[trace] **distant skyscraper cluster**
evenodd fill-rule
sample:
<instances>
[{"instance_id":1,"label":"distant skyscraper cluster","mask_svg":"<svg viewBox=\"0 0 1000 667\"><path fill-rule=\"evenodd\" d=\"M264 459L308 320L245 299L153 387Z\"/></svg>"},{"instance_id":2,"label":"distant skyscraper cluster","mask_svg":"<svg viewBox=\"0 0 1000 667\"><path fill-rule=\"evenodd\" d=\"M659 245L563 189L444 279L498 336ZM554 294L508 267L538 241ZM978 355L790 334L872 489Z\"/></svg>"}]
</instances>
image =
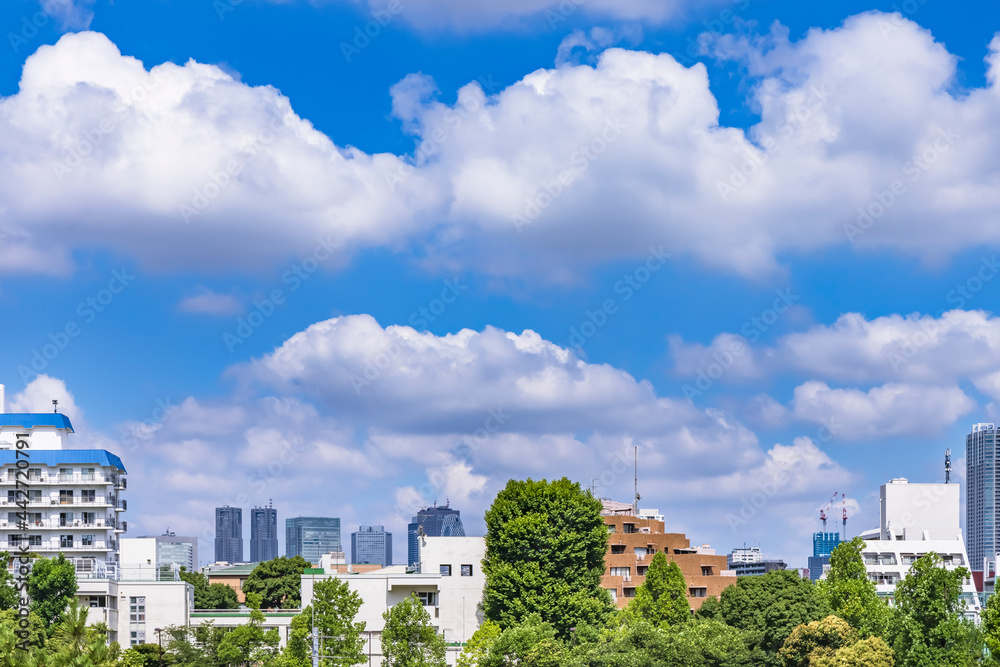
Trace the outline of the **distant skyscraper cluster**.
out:
<instances>
[{"instance_id":1,"label":"distant skyscraper cluster","mask_svg":"<svg viewBox=\"0 0 1000 667\"><path fill-rule=\"evenodd\" d=\"M357 532L351 533L351 545L352 563L359 564L376 564L387 566L392 564L392 533L386 533L382 525L361 525Z\"/></svg>"},{"instance_id":2,"label":"distant skyscraper cluster","mask_svg":"<svg viewBox=\"0 0 1000 667\"><path fill-rule=\"evenodd\" d=\"M418 510L408 527L408 565L415 566L419 564L419 556L418 541L420 534L431 537L444 536L451 536L456 537L465 536L464 528L460 516L460 511L452 509L448 506L435 506Z\"/></svg>"}]
</instances>

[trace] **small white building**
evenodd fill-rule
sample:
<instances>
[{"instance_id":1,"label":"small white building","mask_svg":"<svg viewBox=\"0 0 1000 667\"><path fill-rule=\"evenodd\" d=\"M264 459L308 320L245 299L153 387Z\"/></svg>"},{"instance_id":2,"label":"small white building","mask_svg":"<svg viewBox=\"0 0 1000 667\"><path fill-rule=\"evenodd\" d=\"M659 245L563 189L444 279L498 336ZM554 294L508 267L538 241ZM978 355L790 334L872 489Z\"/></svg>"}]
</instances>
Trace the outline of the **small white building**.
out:
<instances>
[{"instance_id":1,"label":"small white building","mask_svg":"<svg viewBox=\"0 0 1000 667\"><path fill-rule=\"evenodd\" d=\"M486 580L480 567L486 551L483 537L421 537L419 543L420 571L408 571L407 566L397 565L362 573L328 572L307 573L302 576L302 607L311 604L315 583L335 577L342 579L363 599L356 621L366 622L366 649L376 664L382 660L380 638L384 623L383 614L392 606L415 594L426 608L432 621L449 645L448 662L454 665L462 646L479 627L482 620L478 610Z\"/></svg>"},{"instance_id":2,"label":"small white building","mask_svg":"<svg viewBox=\"0 0 1000 667\"><path fill-rule=\"evenodd\" d=\"M863 555L869 579L875 583L879 595L887 598L892 602L896 587L916 560L930 552L938 553L947 569L962 567L971 569L959 523L960 511L960 487L956 484L910 484L906 478L897 478L880 487L880 527L860 534L866 542ZM961 596L966 604L966 616L978 621L981 603L971 576L964 582Z\"/></svg>"}]
</instances>

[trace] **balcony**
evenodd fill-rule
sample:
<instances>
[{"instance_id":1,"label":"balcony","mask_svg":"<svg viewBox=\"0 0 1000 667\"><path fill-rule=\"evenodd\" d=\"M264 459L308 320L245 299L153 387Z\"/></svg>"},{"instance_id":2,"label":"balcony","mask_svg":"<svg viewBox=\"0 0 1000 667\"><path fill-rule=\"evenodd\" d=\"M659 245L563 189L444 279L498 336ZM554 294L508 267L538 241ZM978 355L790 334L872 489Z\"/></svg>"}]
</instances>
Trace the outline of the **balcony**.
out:
<instances>
[{"instance_id":1,"label":"balcony","mask_svg":"<svg viewBox=\"0 0 1000 667\"><path fill-rule=\"evenodd\" d=\"M68 529L81 530L104 530L117 527L114 523L102 518L97 519L91 523L86 523L81 519L75 519L71 522L57 517L40 520L31 520L27 522L28 530ZM24 532L23 529L18 528L18 521L13 522L3 519L0 523L0 531L16 531Z\"/></svg>"}]
</instances>

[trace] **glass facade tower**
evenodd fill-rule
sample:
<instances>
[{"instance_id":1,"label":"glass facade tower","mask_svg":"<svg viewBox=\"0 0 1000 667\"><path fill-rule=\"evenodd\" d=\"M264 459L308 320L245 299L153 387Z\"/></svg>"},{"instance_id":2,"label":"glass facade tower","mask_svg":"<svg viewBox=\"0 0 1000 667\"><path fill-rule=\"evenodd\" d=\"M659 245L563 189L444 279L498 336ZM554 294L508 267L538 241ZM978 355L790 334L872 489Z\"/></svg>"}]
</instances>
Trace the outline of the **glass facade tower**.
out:
<instances>
[{"instance_id":1,"label":"glass facade tower","mask_svg":"<svg viewBox=\"0 0 1000 667\"><path fill-rule=\"evenodd\" d=\"M997 555L998 541L996 520L998 505L998 492L996 463L998 442L996 429L993 423L980 423L974 425L966 440L966 522L965 537L970 569L976 571L983 569L984 558L993 558Z\"/></svg>"},{"instance_id":2,"label":"glass facade tower","mask_svg":"<svg viewBox=\"0 0 1000 667\"><path fill-rule=\"evenodd\" d=\"M341 523L339 518L309 517L286 518L286 556L291 557L300 555L315 566L319 565L321 556L326 553L335 552L342 552L341 543Z\"/></svg>"}]
</instances>

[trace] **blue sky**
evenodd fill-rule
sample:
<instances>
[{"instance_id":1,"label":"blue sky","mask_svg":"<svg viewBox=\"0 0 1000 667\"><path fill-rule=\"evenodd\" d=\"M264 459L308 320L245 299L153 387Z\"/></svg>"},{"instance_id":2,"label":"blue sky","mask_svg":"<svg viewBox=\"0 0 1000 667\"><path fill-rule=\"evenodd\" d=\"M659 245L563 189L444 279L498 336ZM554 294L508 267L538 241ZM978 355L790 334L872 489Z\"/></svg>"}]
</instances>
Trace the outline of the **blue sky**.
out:
<instances>
[{"instance_id":1,"label":"blue sky","mask_svg":"<svg viewBox=\"0 0 1000 667\"><path fill-rule=\"evenodd\" d=\"M130 3L13 0L0 7L6 42L0 49L0 303L12 314L0 351L8 397L20 409L45 409L55 397L75 421L78 444L120 452L132 472L129 520L140 534L173 531L209 536L214 505L275 503L280 515L341 515L346 527L377 521L399 533L416 507L449 499L476 534L493 494L511 477L603 478L601 494L628 501L633 481L619 470L623 453L639 448L641 505L660 508L669 527L723 552L747 542L804 567L820 508L835 490L847 494L850 535L876 524L878 485L895 476L938 482L949 446L961 478L964 435L975 421L995 421L1000 390L1000 322L995 320L999 97L1000 9L977 4L721 2L524 2L521 9L444 0L147 2Z\"/></svg>"}]
</instances>

